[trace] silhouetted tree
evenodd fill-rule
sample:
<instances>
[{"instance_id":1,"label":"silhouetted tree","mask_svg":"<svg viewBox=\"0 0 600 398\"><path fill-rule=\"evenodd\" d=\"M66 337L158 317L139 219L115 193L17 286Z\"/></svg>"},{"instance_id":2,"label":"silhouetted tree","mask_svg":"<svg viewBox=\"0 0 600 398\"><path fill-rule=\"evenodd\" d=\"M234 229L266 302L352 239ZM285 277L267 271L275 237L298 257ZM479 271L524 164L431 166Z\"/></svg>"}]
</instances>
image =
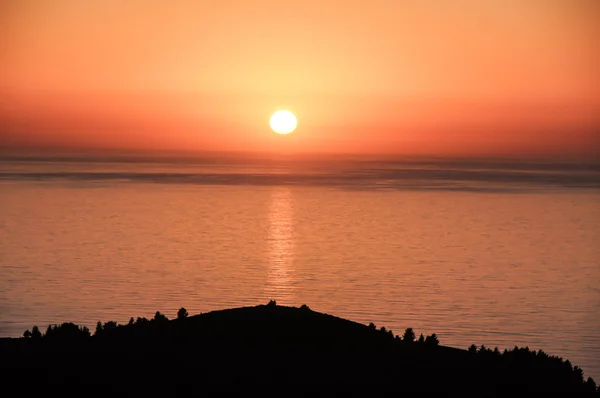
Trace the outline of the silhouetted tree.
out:
<instances>
[{"instance_id":1,"label":"silhouetted tree","mask_svg":"<svg viewBox=\"0 0 600 398\"><path fill-rule=\"evenodd\" d=\"M573 367L573 372L577 381L582 383L584 382L583 371L580 367L576 366Z\"/></svg>"},{"instance_id":2,"label":"silhouetted tree","mask_svg":"<svg viewBox=\"0 0 600 398\"><path fill-rule=\"evenodd\" d=\"M473 343L470 347L469 345L468 352L473 353L477 353L477 346L474 344Z\"/></svg>"},{"instance_id":3,"label":"silhouetted tree","mask_svg":"<svg viewBox=\"0 0 600 398\"><path fill-rule=\"evenodd\" d=\"M158 311L157 310L153 319L153 321L159 322L163 322L168 321L168 318L163 314Z\"/></svg>"},{"instance_id":4,"label":"silhouetted tree","mask_svg":"<svg viewBox=\"0 0 600 398\"><path fill-rule=\"evenodd\" d=\"M52 333L54 329L52 325L50 323L47 328L45 334L44 332L44 337L46 337L52 334Z\"/></svg>"},{"instance_id":5,"label":"silhouetted tree","mask_svg":"<svg viewBox=\"0 0 600 398\"><path fill-rule=\"evenodd\" d=\"M310 310L309 306L308 306L305 304L304 304L299 308L303 310L308 310L308 311Z\"/></svg>"},{"instance_id":6,"label":"silhouetted tree","mask_svg":"<svg viewBox=\"0 0 600 398\"><path fill-rule=\"evenodd\" d=\"M376 325L372 322L370 323L369 323L368 327L371 329L376 329Z\"/></svg>"},{"instance_id":7,"label":"silhouetted tree","mask_svg":"<svg viewBox=\"0 0 600 398\"><path fill-rule=\"evenodd\" d=\"M28 329L23 333L23 337L25 338L29 338L31 337L31 333Z\"/></svg>"},{"instance_id":8,"label":"silhouetted tree","mask_svg":"<svg viewBox=\"0 0 600 398\"><path fill-rule=\"evenodd\" d=\"M116 321L108 321L104 323L102 330L104 332L106 332L114 330L118 327L118 325Z\"/></svg>"},{"instance_id":9,"label":"silhouetted tree","mask_svg":"<svg viewBox=\"0 0 600 398\"><path fill-rule=\"evenodd\" d=\"M380 331L384 333L386 332L386 330L385 326L381 326Z\"/></svg>"},{"instance_id":10,"label":"silhouetted tree","mask_svg":"<svg viewBox=\"0 0 600 398\"><path fill-rule=\"evenodd\" d=\"M91 335L89 328L88 328L85 326L84 326L80 328L80 331L83 337L90 337Z\"/></svg>"},{"instance_id":11,"label":"silhouetted tree","mask_svg":"<svg viewBox=\"0 0 600 398\"><path fill-rule=\"evenodd\" d=\"M102 322L100 321L98 321L96 325L95 332L94 331L94 336L98 336L98 335L102 334L103 329Z\"/></svg>"},{"instance_id":12,"label":"silhouetted tree","mask_svg":"<svg viewBox=\"0 0 600 398\"><path fill-rule=\"evenodd\" d=\"M30 337L34 340L38 341L42 339L42 334L37 326L33 326Z\"/></svg>"},{"instance_id":13,"label":"silhouetted tree","mask_svg":"<svg viewBox=\"0 0 600 398\"><path fill-rule=\"evenodd\" d=\"M189 315L187 310L183 307L181 307L177 313L177 319L183 319L187 317Z\"/></svg>"},{"instance_id":14,"label":"silhouetted tree","mask_svg":"<svg viewBox=\"0 0 600 398\"><path fill-rule=\"evenodd\" d=\"M424 344L425 340L424 335L421 333L417 342L420 344Z\"/></svg>"},{"instance_id":15,"label":"silhouetted tree","mask_svg":"<svg viewBox=\"0 0 600 398\"><path fill-rule=\"evenodd\" d=\"M128 322L128 325L134 325L135 321L133 317L132 316Z\"/></svg>"},{"instance_id":16,"label":"silhouetted tree","mask_svg":"<svg viewBox=\"0 0 600 398\"><path fill-rule=\"evenodd\" d=\"M548 356L541 348L539 351L538 349L537 356L543 358L547 358Z\"/></svg>"},{"instance_id":17,"label":"silhouetted tree","mask_svg":"<svg viewBox=\"0 0 600 398\"><path fill-rule=\"evenodd\" d=\"M428 335L425 339L425 344L428 345L433 346L437 346L439 345L439 341L436 334L434 332L432 335Z\"/></svg>"},{"instance_id":18,"label":"silhouetted tree","mask_svg":"<svg viewBox=\"0 0 600 398\"><path fill-rule=\"evenodd\" d=\"M585 384L586 386L587 391L591 392L595 392L597 388L594 380L592 377L588 377L588 378ZM599 390L598 390L600 393L600 387L599 385Z\"/></svg>"},{"instance_id":19,"label":"silhouetted tree","mask_svg":"<svg viewBox=\"0 0 600 398\"><path fill-rule=\"evenodd\" d=\"M412 328L406 328L404 333L402 337L403 340L409 342L414 342L416 337L414 332Z\"/></svg>"},{"instance_id":20,"label":"silhouetted tree","mask_svg":"<svg viewBox=\"0 0 600 398\"><path fill-rule=\"evenodd\" d=\"M71 322L66 322L59 325L49 326L49 328L45 335L43 336L44 340L60 341L65 342L78 341L82 338L85 338L90 336L89 328L85 327L81 327Z\"/></svg>"},{"instance_id":21,"label":"silhouetted tree","mask_svg":"<svg viewBox=\"0 0 600 398\"><path fill-rule=\"evenodd\" d=\"M270 300L267 305L269 307L273 307L277 306L277 304L275 300Z\"/></svg>"}]
</instances>

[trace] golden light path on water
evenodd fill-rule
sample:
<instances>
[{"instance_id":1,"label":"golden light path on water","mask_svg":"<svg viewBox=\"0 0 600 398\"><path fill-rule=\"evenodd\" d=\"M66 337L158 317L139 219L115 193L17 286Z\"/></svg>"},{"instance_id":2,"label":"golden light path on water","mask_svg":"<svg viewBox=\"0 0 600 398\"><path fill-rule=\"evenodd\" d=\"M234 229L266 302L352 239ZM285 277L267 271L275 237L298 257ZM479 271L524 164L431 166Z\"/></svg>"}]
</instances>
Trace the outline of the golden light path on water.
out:
<instances>
[{"instance_id":1,"label":"golden light path on water","mask_svg":"<svg viewBox=\"0 0 600 398\"><path fill-rule=\"evenodd\" d=\"M294 242L294 218L293 199L291 190L286 187L277 187L271 194L269 209L269 225L267 241L268 243L268 257L269 263L265 291L266 296L270 299L279 300L281 304L292 303L295 297Z\"/></svg>"}]
</instances>

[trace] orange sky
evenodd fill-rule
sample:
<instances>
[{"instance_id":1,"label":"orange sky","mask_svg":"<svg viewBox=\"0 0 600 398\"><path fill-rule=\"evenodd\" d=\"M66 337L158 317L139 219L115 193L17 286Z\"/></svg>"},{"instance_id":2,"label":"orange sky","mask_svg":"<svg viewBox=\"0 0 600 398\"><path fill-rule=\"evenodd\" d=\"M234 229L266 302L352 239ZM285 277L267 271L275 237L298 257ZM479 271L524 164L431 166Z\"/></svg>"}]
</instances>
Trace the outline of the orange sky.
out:
<instances>
[{"instance_id":1,"label":"orange sky","mask_svg":"<svg viewBox=\"0 0 600 398\"><path fill-rule=\"evenodd\" d=\"M289 0L170 0L3 0L0 9L0 143L153 149L244 150L482 154L487 153L584 153L597 144L600 132L599 60L600 56L600 1L592 0ZM297 114L300 127L290 136L277 136L268 129L269 115L284 106Z\"/></svg>"}]
</instances>

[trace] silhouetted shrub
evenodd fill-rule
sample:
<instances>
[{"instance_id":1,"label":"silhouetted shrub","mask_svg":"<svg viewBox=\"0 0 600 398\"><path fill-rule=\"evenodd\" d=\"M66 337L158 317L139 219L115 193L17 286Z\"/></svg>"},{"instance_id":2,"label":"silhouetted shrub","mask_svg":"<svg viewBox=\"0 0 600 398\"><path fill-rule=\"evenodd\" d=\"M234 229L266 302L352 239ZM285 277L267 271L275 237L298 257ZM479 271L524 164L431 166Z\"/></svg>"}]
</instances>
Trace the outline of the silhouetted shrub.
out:
<instances>
[{"instance_id":1,"label":"silhouetted shrub","mask_svg":"<svg viewBox=\"0 0 600 398\"><path fill-rule=\"evenodd\" d=\"M277 304L275 300L270 300L267 305L269 307L273 307L277 306Z\"/></svg>"},{"instance_id":2,"label":"silhouetted shrub","mask_svg":"<svg viewBox=\"0 0 600 398\"><path fill-rule=\"evenodd\" d=\"M304 304L299 308L306 311L310 311L310 308L305 304Z\"/></svg>"},{"instance_id":3,"label":"silhouetted shrub","mask_svg":"<svg viewBox=\"0 0 600 398\"><path fill-rule=\"evenodd\" d=\"M406 328L404 333L402 337L402 340L409 342L414 342L414 341L416 337L414 332L412 328Z\"/></svg>"},{"instance_id":4,"label":"silhouetted shrub","mask_svg":"<svg viewBox=\"0 0 600 398\"><path fill-rule=\"evenodd\" d=\"M178 310L177 315L177 319L183 319L187 317L189 315L187 310L183 307L182 307Z\"/></svg>"},{"instance_id":5,"label":"silhouetted shrub","mask_svg":"<svg viewBox=\"0 0 600 398\"><path fill-rule=\"evenodd\" d=\"M428 335L425 339L425 344L431 346L437 346L439 345L439 341L436 334L434 332L432 335Z\"/></svg>"}]
</instances>

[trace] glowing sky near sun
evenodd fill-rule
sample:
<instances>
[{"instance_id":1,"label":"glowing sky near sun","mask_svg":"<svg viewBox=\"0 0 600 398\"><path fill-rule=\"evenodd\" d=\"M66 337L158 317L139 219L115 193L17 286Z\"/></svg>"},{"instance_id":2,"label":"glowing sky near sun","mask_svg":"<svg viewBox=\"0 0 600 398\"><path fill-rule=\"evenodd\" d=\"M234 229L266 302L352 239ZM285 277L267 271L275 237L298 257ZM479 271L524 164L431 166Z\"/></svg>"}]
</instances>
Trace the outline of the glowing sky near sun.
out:
<instances>
[{"instance_id":1,"label":"glowing sky near sun","mask_svg":"<svg viewBox=\"0 0 600 398\"><path fill-rule=\"evenodd\" d=\"M556 152L583 153L597 143L600 126L599 66L600 2L593 0L373 0L369 1L323 0L286 1L274 0L157 1L111 0L4 0L0 5L0 145L52 145L165 149L256 150L425 153L499 153ZM281 108L290 109L298 118L298 130L281 138L269 129L269 115Z\"/></svg>"}]
</instances>

